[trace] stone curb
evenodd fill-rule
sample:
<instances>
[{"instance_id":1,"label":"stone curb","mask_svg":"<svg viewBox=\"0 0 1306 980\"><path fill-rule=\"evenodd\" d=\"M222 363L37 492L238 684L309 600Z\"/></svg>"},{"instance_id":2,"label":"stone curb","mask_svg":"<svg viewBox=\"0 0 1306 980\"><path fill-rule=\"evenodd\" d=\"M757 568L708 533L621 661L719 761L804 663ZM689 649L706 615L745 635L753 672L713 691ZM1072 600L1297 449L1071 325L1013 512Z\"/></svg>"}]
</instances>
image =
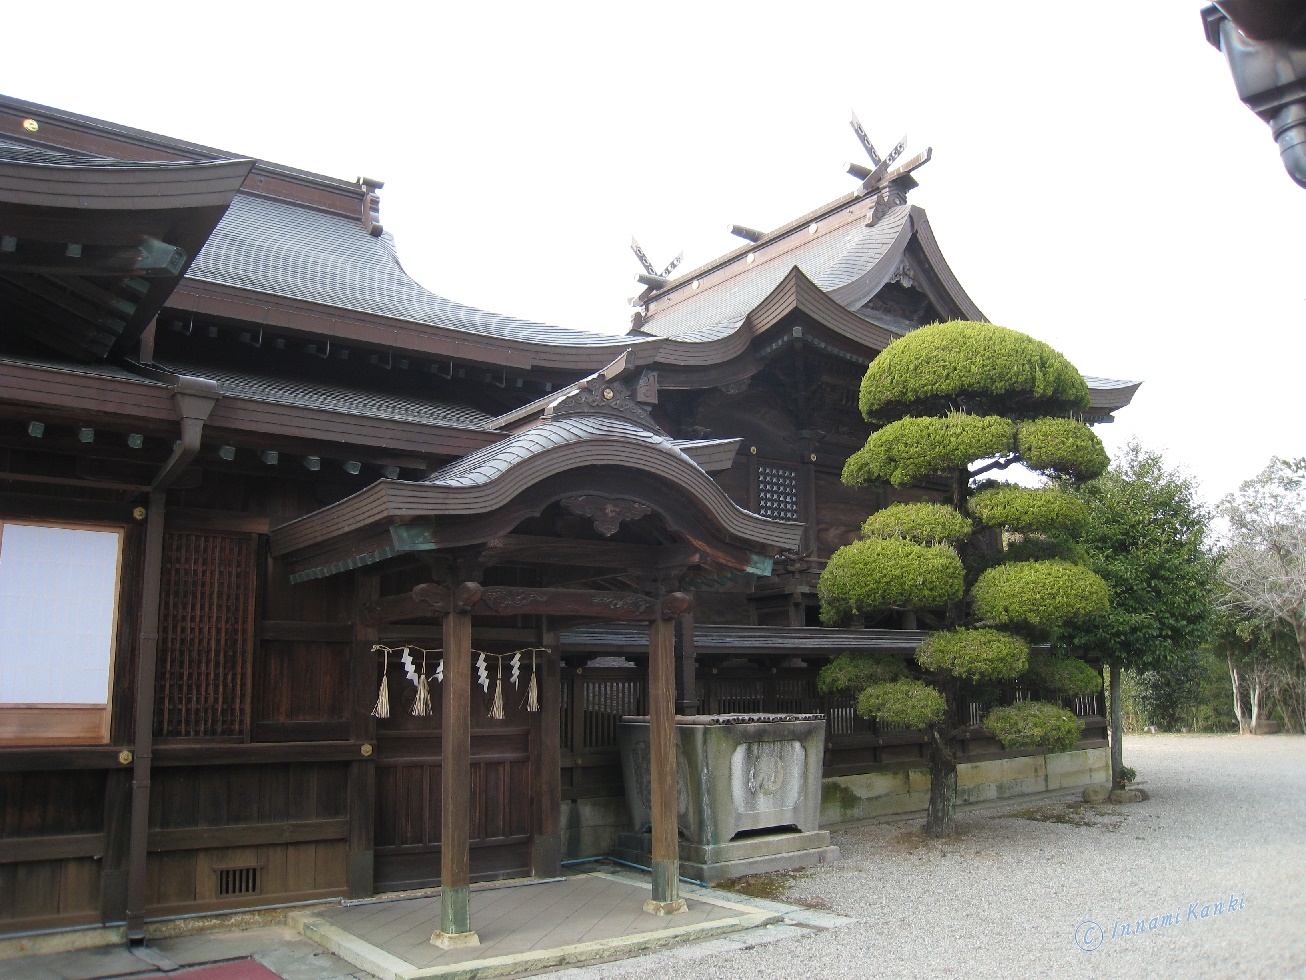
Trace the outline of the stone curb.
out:
<instances>
[{"instance_id":1,"label":"stone curb","mask_svg":"<svg viewBox=\"0 0 1306 980\"><path fill-rule=\"evenodd\" d=\"M384 980L425 980L429 978L460 980L506 976L561 966L577 965L632 956L668 947L736 934L783 922L783 916L775 912L759 910L703 889L693 889L698 899L740 913L729 918L620 937L426 968L420 968L308 912L291 913L286 920L291 926L338 957ZM596 873L596 877L631 882L623 876Z\"/></svg>"}]
</instances>

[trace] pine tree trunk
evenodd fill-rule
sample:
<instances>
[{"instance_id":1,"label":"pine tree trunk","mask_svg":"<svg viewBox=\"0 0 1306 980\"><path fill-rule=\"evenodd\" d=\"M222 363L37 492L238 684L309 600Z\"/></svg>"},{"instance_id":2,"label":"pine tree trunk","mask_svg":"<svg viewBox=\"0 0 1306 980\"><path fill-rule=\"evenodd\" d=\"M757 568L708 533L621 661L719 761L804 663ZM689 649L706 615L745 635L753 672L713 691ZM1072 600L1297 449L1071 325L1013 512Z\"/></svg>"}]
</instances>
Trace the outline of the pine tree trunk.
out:
<instances>
[{"instance_id":1,"label":"pine tree trunk","mask_svg":"<svg viewBox=\"0 0 1306 980\"><path fill-rule=\"evenodd\" d=\"M942 735L932 730L930 742L929 769L930 775L930 794L925 831L926 836L932 838L949 838L955 835L955 811L957 787L957 767L955 755L944 751L938 742Z\"/></svg>"},{"instance_id":2,"label":"pine tree trunk","mask_svg":"<svg viewBox=\"0 0 1306 980\"><path fill-rule=\"evenodd\" d=\"M928 731L930 783L930 795L925 831L927 838L948 838L955 835L955 813L957 789L957 767L955 734L958 730L959 684L953 677L940 683L940 693L944 694L945 706L944 717L941 724L930 727Z\"/></svg>"},{"instance_id":3,"label":"pine tree trunk","mask_svg":"<svg viewBox=\"0 0 1306 980\"><path fill-rule=\"evenodd\" d=\"M1112 662L1109 666L1111 779L1112 788L1125 789L1123 774L1123 735L1121 693L1121 667L1117 664Z\"/></svg>"}]
</instances>

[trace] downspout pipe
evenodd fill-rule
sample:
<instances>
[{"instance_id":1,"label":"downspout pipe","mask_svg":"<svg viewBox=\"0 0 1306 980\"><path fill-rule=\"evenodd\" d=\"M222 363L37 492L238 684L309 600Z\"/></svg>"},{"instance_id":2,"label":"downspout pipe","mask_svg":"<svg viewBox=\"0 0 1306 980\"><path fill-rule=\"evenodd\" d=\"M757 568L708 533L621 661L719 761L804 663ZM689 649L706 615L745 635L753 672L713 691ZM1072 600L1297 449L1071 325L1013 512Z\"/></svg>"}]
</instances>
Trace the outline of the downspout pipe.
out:
<instances>
[{"instance_id":1,"label":"downspout pipe","mask_svg":"<svg viewBox=\"0 0 1306 980\"><path fill-rule=\"evenodd\" d=\"M141 625L138 643L133 769L126 914L128 943L142 944L145 937L146 869L157 658L163 542L167 491L199 452L204 425L222 393L216 384L203 378L176 377L173 393L180 421L180 438L171 455L151 483L146 516Z\"/></svg>"}]
</instances>

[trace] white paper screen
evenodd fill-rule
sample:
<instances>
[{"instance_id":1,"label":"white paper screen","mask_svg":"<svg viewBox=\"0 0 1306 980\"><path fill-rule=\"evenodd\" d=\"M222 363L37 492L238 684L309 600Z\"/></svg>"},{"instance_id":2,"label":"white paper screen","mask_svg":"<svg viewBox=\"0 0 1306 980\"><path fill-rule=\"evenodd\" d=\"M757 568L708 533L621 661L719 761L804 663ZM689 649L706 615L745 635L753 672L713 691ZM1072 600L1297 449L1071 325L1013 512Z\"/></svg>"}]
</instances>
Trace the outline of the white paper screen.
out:
<instances>
[{"instance_id":1,"label":"white paper screen","mask_svg":"<svg viewBox=\"0 0 1306 980\"><path fill-rule=\"evenodd\" d=\"M60 703L107 704L112 650L120 535L115 532L4 523L0 541L0 703Z\"/></svg>"}]
</instances>

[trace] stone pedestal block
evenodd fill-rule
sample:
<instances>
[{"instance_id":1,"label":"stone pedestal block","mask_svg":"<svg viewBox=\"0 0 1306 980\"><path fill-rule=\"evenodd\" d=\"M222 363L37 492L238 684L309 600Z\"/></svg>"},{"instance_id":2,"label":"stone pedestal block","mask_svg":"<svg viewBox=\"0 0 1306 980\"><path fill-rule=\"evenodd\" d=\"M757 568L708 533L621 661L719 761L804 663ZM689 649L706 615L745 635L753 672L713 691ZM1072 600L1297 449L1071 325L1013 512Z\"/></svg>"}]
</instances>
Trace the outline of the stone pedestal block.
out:
<instances>
[{"instance_id":1,"label":"stone pedestal block","mask_svg":"<svg viewBox=\"0 0 1306 980\"><path fill-rule=\"evenodd\" d=\"M676 717L680 875L710 883L739 875L797 868L834 859L838 853L819 826L825 721L822 715L718 715ZM627 800L635 832L620 835L613 857L647 865L651 847L647 833L651 823L648 719L630 716L622 720L619 733Z\"/></svg>"},{"instance_id":2,"label":"stone pedestal block","mask_svg":"<svg viewBox=\"0 0 1306 980\"><path fill-rule=\"evenodd\" d=\"M836 860L839 855L839 848L832 845L827 831L749 834L726 844L698 845L683 841L679 842L679 867L681 877L711 884L734 877L807 867ZM651 836L646 833L623 833L611 856L630 863L648 866L651 854Z\"/></svg>"}]
</instances>

